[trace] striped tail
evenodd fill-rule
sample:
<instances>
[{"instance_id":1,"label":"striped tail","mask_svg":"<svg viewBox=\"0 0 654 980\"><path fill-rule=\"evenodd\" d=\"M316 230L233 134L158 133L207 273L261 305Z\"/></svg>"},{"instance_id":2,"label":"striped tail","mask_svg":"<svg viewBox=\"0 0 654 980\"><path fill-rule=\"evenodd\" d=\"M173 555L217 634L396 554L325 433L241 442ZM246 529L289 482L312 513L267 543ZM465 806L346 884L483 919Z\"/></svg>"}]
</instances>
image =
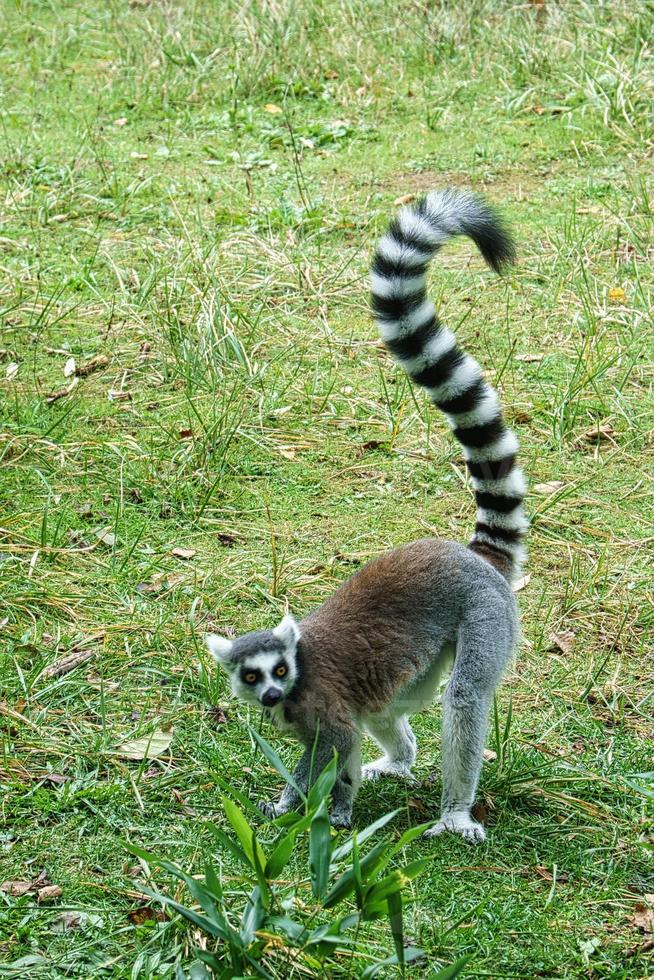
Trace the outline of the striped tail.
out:
<instances>
[{"instance_id":1,"label":"striped tail","mask_svg":"<svg viewBox=\"0 0 654 980\"><path fill-rule=\"evenodd\" d=\"M499 272L516 258L513 243L496 214L484 201L469 193L450 190L430 193L415 205L403 207L380 242L371 267L372 308L384 343L414 382L425 388L434 404L445 413L454 435L461 444L478 505L475 532L469 547L496 567L508 579L515 578L525 557L521 542L529 526L522 505L526 490L525 478L516 464L517 437L504 423L497 393L485 380L479 363L459 348L451 331L439 323L433 303L426 296L426 269L433 256L448 238L462 233L473 239L487 263Z\"/></svg>"}]
</instances>

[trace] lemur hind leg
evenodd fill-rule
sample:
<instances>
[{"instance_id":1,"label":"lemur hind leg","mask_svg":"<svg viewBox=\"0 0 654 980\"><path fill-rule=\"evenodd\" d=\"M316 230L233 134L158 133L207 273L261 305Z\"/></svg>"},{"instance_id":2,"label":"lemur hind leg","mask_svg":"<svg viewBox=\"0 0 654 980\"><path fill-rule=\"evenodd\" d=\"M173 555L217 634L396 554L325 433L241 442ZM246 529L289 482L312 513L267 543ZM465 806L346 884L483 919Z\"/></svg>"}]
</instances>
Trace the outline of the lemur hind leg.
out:
<instances>
[{"instance_id":1,"label":"lemur hind leg","mask_svg":"<svg viewBox=\"0 0 654 980\"><path fill-rule=\"evenodd\" d=\"M513 646L514 624L506 619L492 622L477 622L471 627L464 623L460 630L454 667L443 697L442 750L442 775L443 781L441 815L439 821L424 835L430 837L448 831L460 834L467 842L474 843L485 840L484 828L471 814L480 775L491 700Z\"/></svg>"},{"instance_id":2,"label":"lemur hind leg","mask_svg":"<svg viewBox=\"0 0 654 980\"><path fill-rule=\"evenodd\" d=\"M363 767L361 775L363 780L374 780L386 775L412 780L411 769L416 757L416 740L406 715L394 715L390 711L366 717L364 726L384 751L384 755L375 761Z\"/></svg>"}]
</instances>

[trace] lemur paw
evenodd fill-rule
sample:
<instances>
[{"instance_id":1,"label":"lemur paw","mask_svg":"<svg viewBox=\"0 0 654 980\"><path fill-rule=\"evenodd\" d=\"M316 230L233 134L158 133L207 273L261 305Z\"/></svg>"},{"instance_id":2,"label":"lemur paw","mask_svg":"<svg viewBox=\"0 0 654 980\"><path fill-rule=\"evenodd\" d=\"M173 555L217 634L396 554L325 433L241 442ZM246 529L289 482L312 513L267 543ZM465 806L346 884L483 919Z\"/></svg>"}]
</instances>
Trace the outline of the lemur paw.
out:
<instances>
[{"instance_id":1,"label":"lemur paw","mask_svg":"<svg viewBox=\"0 0 654 980\"><path fill-rule=\"evenodd\" d=\"M351 813L341 810L333 810L330 814L330 823L334 828L347 829L351 829L352 823Z\"/></svg>"},{"instance_id":2,"label":"lemur paw","mask_svg":"<svg viewBox=\"0 0 654 980\"><path fill-rule=\"evenodd\" d=\"M279 808L279 805L273 802L259 801L258 806L259 809L268 819L273 820L278 816L280 816L284 811Z\"/></svg>"},{"instance_id":3,"label":"lemur paw","mask_svg":"<svg viewBox=\"0 0 654 980\"><path fill-rule=\"evenodd\" d=\"M362 767L361 774L362 780L366 780L373 781L385 777L391 777L405 780L412 783L416 782L415 778L408 767L400 763L393 763L384 759L380 759Z\"/></svg>"},{"instance_id":4,"label":"lemur paw","mask_svg":"<svg viewBox=\"0 0 654 980\"><path fill-rule=\"evenodd\" d=\"M486 836L483 826L472 818L469 813L462 811L456 811L442 815L439 821L431 828L425 832L424 837L429 838L437 836L447 831L459 835L467 842L471 844L483 842Z\"/></svg>"}]
</instances>

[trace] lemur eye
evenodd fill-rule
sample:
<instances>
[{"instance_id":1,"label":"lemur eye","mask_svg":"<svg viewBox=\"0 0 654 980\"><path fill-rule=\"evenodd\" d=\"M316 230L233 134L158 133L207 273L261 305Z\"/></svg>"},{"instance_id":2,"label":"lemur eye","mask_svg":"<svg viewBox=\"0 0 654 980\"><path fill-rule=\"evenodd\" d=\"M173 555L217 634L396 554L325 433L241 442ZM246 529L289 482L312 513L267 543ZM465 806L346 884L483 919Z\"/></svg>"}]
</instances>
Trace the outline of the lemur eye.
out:
<instances>
[{"instance_id":1,"label":"lemur eye","mask_svg":"<svg viewBox=\"0 0 654 980\"><path fill-rule=\"evenodd\" d=\"M286 675L287 671L287 667L284 665L279 665L275 670L275 675L279 677L282 677Z\"/></svg>"},{"instance_id":2,"label":"lemur eye","mask_svg":"<svg viewBox=\"0 0 654 980\"><path fill-rule=\"evenodd\" d=\"M249 672L244 675L244 681L249 684L254 684L257 679L257 674L253 672Z\"/></svg>"}]
</instances>

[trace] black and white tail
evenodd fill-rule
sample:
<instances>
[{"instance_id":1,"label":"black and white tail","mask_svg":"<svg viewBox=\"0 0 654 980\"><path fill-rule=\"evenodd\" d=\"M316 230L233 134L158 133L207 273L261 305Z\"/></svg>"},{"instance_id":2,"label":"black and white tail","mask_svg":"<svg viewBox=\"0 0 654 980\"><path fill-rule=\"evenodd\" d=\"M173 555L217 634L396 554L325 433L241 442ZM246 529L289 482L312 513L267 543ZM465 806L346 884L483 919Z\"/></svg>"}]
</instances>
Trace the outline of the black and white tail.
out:
<instances>
[{"instance_id":1,"label":"black and white tail","mask_svg":"<svg viewBox=\"0 0 654 980\"><path fill-rule=\"evenodd\" d=\"M511 579L518 574L525 553L521 543L529 525L521 506L526 492L525 478L516 464L518 444L515 434L504 423L497 393L485 380L480 365L457 346L453 333L439 323L433 303L426 296L426 269L432 257L450 237L463 234L472 238L488 264L498 271L515 259L513 242L493 210L482 200L469 193L447 190L430 193L414 205L402 208L379 243L371 269L373 310L383 341L413 381L425 388L434 404L445 413L457 440L461 443L474 488L478 508L475 531L469 546Z\"/></svg>"}]
</instances>

